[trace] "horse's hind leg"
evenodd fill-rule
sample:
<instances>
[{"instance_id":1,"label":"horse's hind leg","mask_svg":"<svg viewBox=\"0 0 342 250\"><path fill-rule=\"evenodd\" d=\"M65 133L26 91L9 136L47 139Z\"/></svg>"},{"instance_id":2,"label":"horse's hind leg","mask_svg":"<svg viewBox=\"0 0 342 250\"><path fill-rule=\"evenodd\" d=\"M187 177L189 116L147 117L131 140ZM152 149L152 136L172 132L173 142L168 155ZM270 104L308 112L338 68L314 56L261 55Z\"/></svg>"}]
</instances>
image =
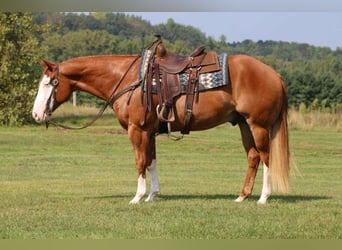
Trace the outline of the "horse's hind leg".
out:
<instances>
[{"instance_id":1,"label":"horse's hind leg","mask_svg":"<svg viewBox=\"0 0 342 250\"><path fill-rule=\"evenodd\" d=\"M264 162L263 167L263 183L262 192L260 197L258 201L258 204L266 204L267 200L271 193L271 188L269 179L269 175L268 172L269 168Z\"/></svg>"},{"instance_id":2,"label":"horse's hind leg","mask_svg":"<svg viewBox=\"0 0 342 250\"><path fill-rule=\"evenodd\" d=\"M235 201L237 202L241 202L247 198L252 192L256 175L258 168L260 160L260 154L256 148L255 142L250 128L245 119L242 118L238 123L240 129L243 145L247 154L248 167L247 172L247 173L242 191L240 195Z\"/></svg>"},{"instance_id":3,"label":"horse's hind leg","mask_svg":"<svg viewBox=\"0 0 342 250\"><path fill-rule=\"evenodd\" d=\"M259 125L251 124L250 127L253 135L256 148L260 154L260 158L263 163L263 182L262 193L260 199L258 200L258 204L265 204L268 198L271 193L271 188L270 188L268 168L269 162L269 131L265 128L264 128Z\"/></svg>"}]
</instances>

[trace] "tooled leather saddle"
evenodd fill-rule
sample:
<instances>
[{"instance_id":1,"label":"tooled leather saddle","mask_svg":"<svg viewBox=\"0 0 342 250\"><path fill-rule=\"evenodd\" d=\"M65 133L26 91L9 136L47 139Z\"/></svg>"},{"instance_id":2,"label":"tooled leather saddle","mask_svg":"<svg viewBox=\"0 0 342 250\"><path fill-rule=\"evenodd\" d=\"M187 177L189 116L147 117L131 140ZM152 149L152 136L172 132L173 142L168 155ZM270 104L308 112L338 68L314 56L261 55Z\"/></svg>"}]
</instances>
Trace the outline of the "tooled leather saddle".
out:
<instances>
[{"instance_id":1,"label":"tooled leather saddle","mask_svg":"<svg viewBox=\"0 0 342 250\"><path fill-rule=\"evenodd\" d=\"M152 84L155 83L159 102L156 110L158 118L161 122L167 123L171 123L175 121L174 102L177 97L181 95L181 86L179 76L182 73L188 73L188 80L185 92L186 97L185 106L185 115L181 132L183 134L189 134L190 130L190 123L192 115L193 104L195 100L198 101L199 95L199 91L198 87L199 83L199 74L211 72L220 70L220 66L216 52L205 52L205 47L202 46L193 51L189 56L178 55L172 52L167 51L160 36L156 35L157 39L150 47L151 55L145 77L145 93L143 97L143 104L146 108L145 110L151 110L152 90Z\"/></svg>"}]
</instances>

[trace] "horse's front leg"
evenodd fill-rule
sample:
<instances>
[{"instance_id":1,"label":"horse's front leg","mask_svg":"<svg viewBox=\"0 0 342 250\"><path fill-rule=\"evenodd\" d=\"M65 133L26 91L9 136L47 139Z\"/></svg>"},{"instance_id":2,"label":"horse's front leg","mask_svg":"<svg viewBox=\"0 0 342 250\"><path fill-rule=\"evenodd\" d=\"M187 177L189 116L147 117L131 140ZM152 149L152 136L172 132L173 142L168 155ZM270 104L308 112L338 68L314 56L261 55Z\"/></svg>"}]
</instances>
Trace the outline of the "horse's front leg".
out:
<instances>
[{"instance_id":1,"label":"horse's front leg","mask_svg":"<svg viewBox=\"0 0 342 250\"><path fill-rule=\"evenodd\" d=\"M132 143L134 150L135 155L136 167L138 174L138 178L137 191L135 196L130 202L130 204L138 204L145 194L146 192L146 169L148 169L151 175L151 192L146 201L153 201L159 191L159 186L157 174L156 170L155 147L155 140L154 135L152 135L146 131L142 130L139 126L133 124L129 126L128 130L128 134Z\"/></svg>"},{"instance_id":2,"label":"horse's front leg","mask_svg":"<svg viewBox=\"0 0 342 250\"><path fill-rule=\"evenodd\" d=\"M156 152L155 141L155 137L153 134L150 138L149 143L149 151L151 154L151 159L152 159L151 163L147 168L148 171L150 175L150 191L149 195L145 200L145 202L150 202L154 201L155 197L159 194L159 182L157 173L156 162Z\"/></svg>"},{"instance_id":3,"label":"horse's front leg","mask_svg":"<svg viewBox=\"0 0 342 250\"><path fill-rule=\"evenodd\" d=\"M153 159L151 165L147 168L150 175L150 192L148 196L145 200L145 202L153 202L156 197L159 193L159 184L156 167L156 159Z\"/></svg>"}]
</instances>

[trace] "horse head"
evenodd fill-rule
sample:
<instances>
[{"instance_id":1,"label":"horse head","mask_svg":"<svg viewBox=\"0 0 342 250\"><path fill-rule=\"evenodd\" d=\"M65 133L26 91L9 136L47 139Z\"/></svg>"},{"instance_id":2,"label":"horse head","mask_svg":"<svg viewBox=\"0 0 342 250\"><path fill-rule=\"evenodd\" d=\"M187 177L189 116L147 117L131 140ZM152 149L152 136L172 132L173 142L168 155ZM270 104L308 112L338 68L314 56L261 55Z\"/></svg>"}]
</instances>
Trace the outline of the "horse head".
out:
<instances>
[{"instance_id":1,"label":"horse head","mask_svg":"<svg viewBox=\"0 0 342 250\"><path fill-rule=\"evenodd\" d=\"M42 64L44 68L44 70L40 79L38 92L33 106L32 115L36 122L40 123L48 120L53 111L64 102L69 99L72 92L71 84L60 73L59 64L52 63L42 60Z\"/></svg>"}]
</instances>

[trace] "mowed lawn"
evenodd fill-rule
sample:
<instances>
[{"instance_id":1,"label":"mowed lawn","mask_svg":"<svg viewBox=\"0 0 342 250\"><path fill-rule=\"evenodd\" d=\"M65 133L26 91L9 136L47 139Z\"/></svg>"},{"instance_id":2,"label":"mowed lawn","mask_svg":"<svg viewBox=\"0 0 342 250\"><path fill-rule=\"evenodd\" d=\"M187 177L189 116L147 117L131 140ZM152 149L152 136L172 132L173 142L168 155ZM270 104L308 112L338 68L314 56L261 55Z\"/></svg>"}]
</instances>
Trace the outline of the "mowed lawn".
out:
<instances>
[{"instance_id":1,"label":"mowed lawn","mask_svg":"<svg viewBox=\"0 0 342 250\"><path fill-rule=\"evenodd\" d=\"M157 137L157 163L161 193L154 203L128 204L135 194L137 180L132 147L124 130L120 128L115 118L107 115L92 127L81 131L67 131L52 127L46 130L44 126L32 126L21 128L8 128L0 127L0 238L9 239L201 239L342 239L342 133L330 129L290 130L291 149L297 165L301 172L301 176L291 177L292 191L288 194L274 193L266 206L256 205L261 189L262 168L258 175L253 196L244 202L239 204L232 202L239 194L243 184L247 168L245 153L242 148L239 129L228 124L206 131L192 133L176 143L163 135Z\"/></svg>"}]
</instances>

